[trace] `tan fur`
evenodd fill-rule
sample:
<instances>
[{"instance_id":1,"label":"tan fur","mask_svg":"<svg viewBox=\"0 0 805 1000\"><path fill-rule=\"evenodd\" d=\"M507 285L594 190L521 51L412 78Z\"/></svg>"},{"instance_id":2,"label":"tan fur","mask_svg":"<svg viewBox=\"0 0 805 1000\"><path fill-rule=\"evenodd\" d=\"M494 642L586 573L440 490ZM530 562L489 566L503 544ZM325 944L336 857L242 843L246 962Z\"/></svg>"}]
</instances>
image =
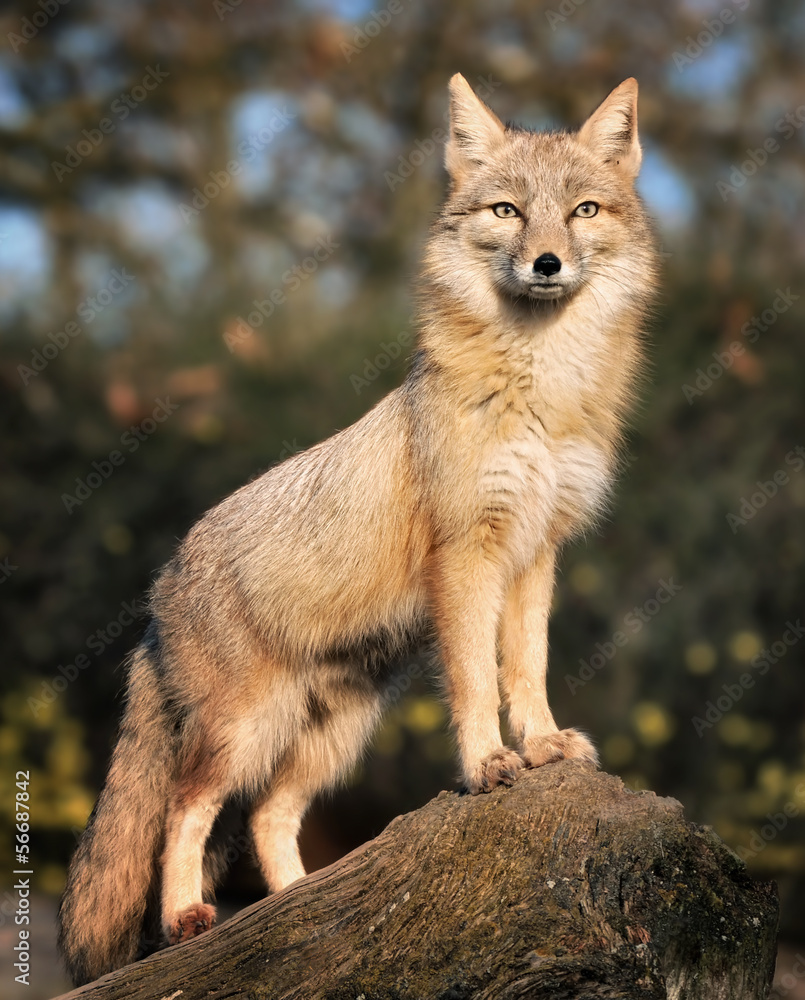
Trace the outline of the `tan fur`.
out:
<instances>
[{"instance_id":1,"label":"tan fur","mask_svg":"<svg viewBox=\"0 0 805 1000\"><path fill-rule=\"evenodd\" d=\"M422 290L420 345L407 379L355 425L271 470L222 502L194 527L153 587L150 643L135 662L124 730L96 816L75 854L61 911L61 943L75 980L86 981L134 957L155 859L161 851L161 919L165 937L173 942L203 931L215 917L203 884L205 846L220 806L234 795L253 801L252 829L261 869L270 888L276 891L304 874L295 839L311 797L336 783L356 761L382 712L384 662L424 634L433 633L439 646L464 779L473 794L515 781L519 769L568 756L597 760L590 740L575 730L559 731L546 700L547 629L557 551L565 540L591 523L605 506L640 359L640 333L655 285L656 259L651 229L632 185L641 159L636 127L636 82L626 80L576 133L538 134L501 124L458 75L451 82L451 132L445 155L452 187L427 249ZM501 745L499 681L518 747ZM562 261L557 274L542 274L535 263L546 252ZM125 928L111 918L115 905L132 912ZM599 206L588 218L573 213L586 201ZM499 202L514 206L508 217L499 217Z\"/></svg>"}]
</instances>

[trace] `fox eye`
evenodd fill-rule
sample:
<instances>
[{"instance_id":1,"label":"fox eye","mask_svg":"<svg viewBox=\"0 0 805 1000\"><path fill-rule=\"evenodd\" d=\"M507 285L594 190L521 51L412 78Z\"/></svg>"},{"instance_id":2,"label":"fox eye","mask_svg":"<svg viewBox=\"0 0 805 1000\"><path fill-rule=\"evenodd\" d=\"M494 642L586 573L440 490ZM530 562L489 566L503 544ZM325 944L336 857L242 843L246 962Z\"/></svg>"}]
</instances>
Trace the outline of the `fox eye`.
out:
<instances>
[{"instance_id":1,"label":"fox eye","mask_svg":"<svg viewBox=\"0 0 805 1000\"><path fill-rule=\"evenodd\" d=\"M577 206L573 214L578 217L587 218L592 218L598 213L599 205L592 201L586 201Z\"/></svg>"},{"instance_id":2,"label":"fox eye","mask_svg":"<svg viewBox=\"0 0 805 1000\"><path fill-rule=\"evenodd\" d=\"M514 218L520 214L513 204L505 202L501 202L492 206L492 209L495 215L500 218Z\"/></svg>"}]
</instances>

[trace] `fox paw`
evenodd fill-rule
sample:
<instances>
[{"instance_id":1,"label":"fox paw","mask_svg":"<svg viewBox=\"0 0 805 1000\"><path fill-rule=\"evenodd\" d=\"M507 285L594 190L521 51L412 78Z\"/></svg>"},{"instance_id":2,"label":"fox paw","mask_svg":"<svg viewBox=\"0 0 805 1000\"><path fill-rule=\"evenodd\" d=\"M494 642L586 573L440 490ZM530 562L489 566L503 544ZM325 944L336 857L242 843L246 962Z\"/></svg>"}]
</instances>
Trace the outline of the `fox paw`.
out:
<instances>
[{"instance_id":1,"label":"fox paw","mask_svg":"<svg viewBox=\"0 0 805 1000\"><path fill-rule=\"evenodd\" d=\"M193 938L210 929L216 921L216 911L214 907L208 904L198 903L185 910L174 917L168 926L167 933L169 944L173 945Z\"/></svg>"},{"instance_id":2,"label":"fox paw","mask_svg":"<svg viewBox=\"0 0 805 1000\"><path fill-rule=\"evenodd\" d=\"M474 795L488 792L499 785L512 786L524 764L523 760L517 752L507 747L502 747L481 760L469 773L467 783L469 791Z\"/></svg>"},{"instance_id":3,"label":"fox paw","mask_svg":"<svg viewBox=\"0 0 805 1000\"><path fill-rule=\"evenodd\" d=\"M598 754L591 741L582 733L574 729L567 729L556 731L540 737L524 740L523 757L526 767L533 768L566 759L577 759L587 762L594 767L598 767Z\"/></svg>"}]
</instances>

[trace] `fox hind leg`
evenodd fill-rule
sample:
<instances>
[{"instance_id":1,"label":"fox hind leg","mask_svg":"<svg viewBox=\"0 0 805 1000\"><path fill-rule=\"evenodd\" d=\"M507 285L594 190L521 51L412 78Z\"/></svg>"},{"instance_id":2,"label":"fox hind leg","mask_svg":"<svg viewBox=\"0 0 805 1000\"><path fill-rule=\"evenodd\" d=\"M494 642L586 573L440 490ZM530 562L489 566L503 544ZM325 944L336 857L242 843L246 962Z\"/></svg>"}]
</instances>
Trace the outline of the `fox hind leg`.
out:
<instances>
[{"instance_id":1,"label":"fox hind leg","mask_svg":"<svg viewBox=\"0 0 805 1000\"><path fill-rule=\"evenodd\" d=\"M299 780L299 763L295 760L284 762L278 775L273 779L270 787L255 805L251 818L251 829L262 874L270 891L278 891L306 874L299 852L297 840L303 817L314 794L304 782Z\"/></svg>"},{"instance_id":2,"label":"fox hind leg","mask_svg":"<svg viewBox=\"0 0 805 1000\"><path fill-rule=\"evenodd\" d=\"M256 801L251 818L252 834L261 870L269 889L276 892L305 875L297 841L304 814L316 794L336 784L356 762L380 717L382 704L381 695L368 677L356 672L361 668L355 667L356 674L338 679L331 677L308 692L304 720L295 739L277 766L263 795Z\"/></svg>"},{"instance_id":3,"label":"fox hind leg","mask_svg":"<svg viewBox=\"0 0 805 1000\"><path fill-rule=\"evenodd\" d=\"M181 782L176 786L168 808L165 843L162 861L162 920L163 932L169 944L175 944L193 937L209 929L215 922L215 907L203 901L204 865L205 845L226 796L226 791L215 782L199 788L197 783Z\"/></svg>"}]
</instances>

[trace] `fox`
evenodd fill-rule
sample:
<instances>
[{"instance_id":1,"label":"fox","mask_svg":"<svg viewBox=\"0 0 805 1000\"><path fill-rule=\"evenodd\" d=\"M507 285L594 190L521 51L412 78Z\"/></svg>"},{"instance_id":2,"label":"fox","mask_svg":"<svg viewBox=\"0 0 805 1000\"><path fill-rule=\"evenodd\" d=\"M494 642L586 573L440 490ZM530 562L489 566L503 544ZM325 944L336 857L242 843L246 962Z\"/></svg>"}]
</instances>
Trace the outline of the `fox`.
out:
<instances>
[{"instance_id":1,"label":"fox","mask_svg":"<svg viewBox=\"0 0 805 1000\"><path fill-rule=\"evenodd\" d=\"M247 802L254 853L269 892L278 892L305 875L297 842L302 820L314 796L334 787L354 767L382 716L389 661L428 639L436 651L464 786L473 796L515 783L521 770L573 758L598 766L591 738L575 728L559 729L547 701L548 625L559 551L606 512L645 362L645 343L659 279L655 230L635 186L642 157L637 125L638 84L632 77L617 86L577 130L541 132L501 121L458 73L449 82L449 124L444 148L449 190L426 245L418 300L418 341L403 382L348 428L269 469L211 509L192 528L153 583L144 637L129 658L124 712L104 786L72 858L59 910L59 947L77 986L137 959L146 942L173 945L205 933L216 921L211 830L227 802ZM507 710L511 747L501 737L501 708Z\"/></svg>"}]
</instances>

